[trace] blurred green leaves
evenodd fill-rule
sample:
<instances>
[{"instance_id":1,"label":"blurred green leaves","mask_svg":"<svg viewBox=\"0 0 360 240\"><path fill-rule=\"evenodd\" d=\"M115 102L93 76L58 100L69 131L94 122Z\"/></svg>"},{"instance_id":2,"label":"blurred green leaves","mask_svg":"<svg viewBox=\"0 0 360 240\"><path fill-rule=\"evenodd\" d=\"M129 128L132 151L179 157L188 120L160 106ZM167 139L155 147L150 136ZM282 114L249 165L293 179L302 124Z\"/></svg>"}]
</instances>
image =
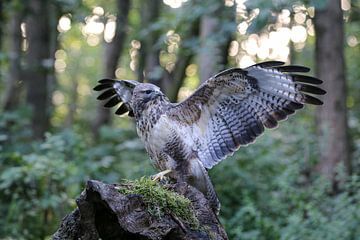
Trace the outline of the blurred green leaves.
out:
<instances>
[{"instance_id":1,"label":"blurred green leaves","mask_svg":"<svg viewBox=\"0 0 360 240\"><path fill-rule=\"evenodd\" d=\"M328 181L318 176L312 170L316 164L317 156L316 137L312 129L312 124L305 121L306 117L303 113L295 119L290 119L275 131L269 131L252 145L245 148L241 148L237 154L223 162L210 171L217 192L222 204L221 216L230 239L355 239L360 233L356 226L360 224L360 180L357 176L351 176L338 195L331 195L331 187ZM338 169L340 175L342 169Z\"/></svg>"},{"instance_id":2,"label":"blurred green leaves","mask_svg":"<svg viewBox=\"0 0 360 240\"><path fill-rule=\"evenodd\" d=\"M43 239L53 233L58 225L61 218L75 207L75 197L80 194L85 183L89 179L100 179L106 182L118 182L124 178L135 178L152 173L148 159L133 130L102 128L99 141L94 141L86 134L81 135L70 130L66 130L53 134L47 134L44 141L35 143L28 139L19 137L24 133L20 131L11 133L3 132L3 149L0 153L0 212L1 216L0 225L0 238L7 236L29 239ZM26 128L27 121L19 112L10 114L5 114L0 117L0 123L8 124L11 119L12 128L17 129ZM10 146L15 141L17 146ZM28 144L26 148L18 148Z\"/></svg>"}]
</instances>

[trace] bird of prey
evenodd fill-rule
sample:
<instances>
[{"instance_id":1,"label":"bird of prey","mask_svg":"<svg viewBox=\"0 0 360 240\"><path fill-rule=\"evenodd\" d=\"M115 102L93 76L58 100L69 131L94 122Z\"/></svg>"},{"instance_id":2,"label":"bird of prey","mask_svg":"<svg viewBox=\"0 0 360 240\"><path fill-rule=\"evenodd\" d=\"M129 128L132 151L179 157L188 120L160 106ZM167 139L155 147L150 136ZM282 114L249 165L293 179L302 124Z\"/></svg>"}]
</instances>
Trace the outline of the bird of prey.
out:
<instances>
[{"instance_id":1,"label":"bird of prey","mask_svg":"<svg viewBox=\"0 0 360 240\"><path fill-rule=\"evenodd\" d=\"M171 103L158 87L152 84L128 80L101 79L94 90L103 92L98 96L99 100L109 99L104 106L111 107L121 104L115 113L119 115L127 115L135 118L137 132L144 144L154 166L162 172L158 176L168 175L179 182L186 182L198 189L205 195L214 211L218 213L220 205L207 171L209 169L243 146L253 142L257 137L263 133L265 128L275 128L279 121L283 120L306 104L321 105L322 101L313 96L326 94L324 90L316 86L323 82L316 78L299 74L303 72L308 72L310 68L293 65L286 65L282 62L276 61L268 61L245 68L234 68L223 71L215 75L202 84L193 94L183 101L178 103Z\"/></svg>"}]
</instances>

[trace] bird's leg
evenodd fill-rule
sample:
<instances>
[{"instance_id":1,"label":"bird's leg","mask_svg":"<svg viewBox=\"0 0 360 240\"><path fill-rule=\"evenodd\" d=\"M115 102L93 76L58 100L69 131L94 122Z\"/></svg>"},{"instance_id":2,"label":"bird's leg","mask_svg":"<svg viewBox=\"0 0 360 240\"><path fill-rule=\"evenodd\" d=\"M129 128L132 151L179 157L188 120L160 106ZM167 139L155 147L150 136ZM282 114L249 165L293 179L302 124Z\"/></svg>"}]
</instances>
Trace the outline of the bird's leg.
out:
<instances>
[{"instance_id":1,"label":"bird's leg","mask_svg":"<svg viewBox=\"0 0 360 240\"><path fill-rule=\"evenodd\" d=\"M168 169L166 170L165 170L156 174L151 177L153 181L162 180L164 179L162 178L166 177L164 176L172 172L172 170Z\"/></svg>"}]
</instances>

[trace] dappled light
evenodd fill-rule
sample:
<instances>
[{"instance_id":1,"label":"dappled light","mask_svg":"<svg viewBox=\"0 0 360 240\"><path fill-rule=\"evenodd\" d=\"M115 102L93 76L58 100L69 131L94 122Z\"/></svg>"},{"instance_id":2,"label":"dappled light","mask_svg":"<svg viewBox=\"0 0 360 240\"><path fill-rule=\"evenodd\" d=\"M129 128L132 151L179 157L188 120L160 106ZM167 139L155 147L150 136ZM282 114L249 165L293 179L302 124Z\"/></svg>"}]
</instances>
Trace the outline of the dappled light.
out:
<instances>
[{"instance_id":1,"label":"dappled light","mask_svg":"<svg viewBox=\"0 0 360 240\"><path fill-rule=\"evenodd\" d=\"M105 13L103 8L100 6L96 6L95 8L94 6L92 13L93 11L93 14L100 16L104 15L104 13Z\"/></svg>"},{"instance_id":2,"label":"dappled light","mask_svg":"<svg viewBox=\"0 0 360 240\"><path fill-rule=\"evenodd\" d=\"M64 104L65 97L63 93L59 91L54 91L52 99L52 103L56 106L58 106Z\"/></svg>"},{"instance_id":3,"label":"dappled light","mask_svg":"<svg viewBox=\"0 0 360 240\"><path fill-rule=\"evenodd\" d=\"M59 20L58 27L58 31L61 32L65 32L69 30L70 30L71 26L71 21L69 17L67 16L62 16Z\"/></svg>"},{"instance_id":4,"label":"dappled light","mask_svg":"<svg viewBox=\"0 0 360 240\"><path fill-rule=\"evenodd\" d=\"M183 2L185 2L188 0L163 0L163 2L167 5L168 5L172 8L178 8L182 6Z\"/></svg>"},{"instance_id":5,"label":"dappled light","mask_svg":"<svg viewBox=\"0 0 360 240\"><path fill-rule=\"evenodd\" d=\"M110 43L115 35L116 24L115 19L109 18L105 26L104 35L104 40L109 43L109 41Z\"/></svg>"},{"instance_id":6,"label":"dappled light","mask_svg":"<svg viewBox=\"0 0 360 240\"><path fill-rule=\"evenodd\" d=\"M284 9L277 15L277 21L274 26L275 30L270 31L266 33L254 34L249 35L246 39L241 41L241 48L245 51L235 51L239 57L237 57L240 67L245 67L247 63L253 63L257 58L261 60L270 59L275 59L287 62L289 60L290 48L290 40L294 45L295 51L301 51L304 47L308 36L314 36L314 30L312 20L306 18L307 14L312 15L314 10L311 7L307 8L303 5L294 5L293 8L294 13L293 16L293 21L297 24L291 24L291 14L288 9ZM237 28L239 33L243 35L246 33L249 27L247 20L245 20L238 24ZM260 13L260 9L254 9L252 14L255 16L248 16L252 18ZM233 42L229 50L235 50L233 46L237 46ZM230 56L235 56L233 51L231 52ZM248 59L254 59L251 61Z\"/></svg>"},{"instance_id":7,"label":"dappled light","mask_svg":"<svg viewBox=\"0 0 360 240\"><path fill-rule=\"evenodd\" d=\"M92 34L101 34L104 30L104 24L101 22L99 22L99 17L95 15L94 16L90 16L85 18L85 24L82 29L82 33L85 35Z\"/></svg>"},{"instance_id":8,"label":"dappled light","mask_svg":"<svg viewBox=\"0 0 360 240\"><path fill-rule=\"evenodd\" d=\"M351 0L341 0L341 6L342 10L347 11L349 11L351 8Z\"/></svg>"},{"instance_id":9,"label":"dappled light","mask_svg":"<svg viewBox=\"0 0 360 240\"><path fill-rule=\"evenodd\" d=\"M356 47L359 43L359 42L357 37L353 35L349 36L348 36L347 40L347 44L351 47Z\"/></svg>"},{"instance_id":10,"label":"dappled light","mask_svg":"<svg viewBox=\"0 0 360 240\"><path fill-rule=\"evenodd\" d=\"M137 71L136 70L138 59L139 50L141 46L141 43L137 40L132 40L131 43L131 49L129 51L130 58L131 60L129 65L131 70L133 71Z\"/></svg>"}]
</instances>

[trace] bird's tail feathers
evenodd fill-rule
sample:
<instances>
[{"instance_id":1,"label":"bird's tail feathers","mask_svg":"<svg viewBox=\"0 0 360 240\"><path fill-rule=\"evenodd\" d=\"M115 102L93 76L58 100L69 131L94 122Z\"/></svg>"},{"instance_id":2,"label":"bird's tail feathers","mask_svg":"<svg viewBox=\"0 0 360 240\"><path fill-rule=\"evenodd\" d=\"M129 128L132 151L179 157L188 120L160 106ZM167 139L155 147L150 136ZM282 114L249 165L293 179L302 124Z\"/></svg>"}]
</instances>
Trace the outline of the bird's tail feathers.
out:
<instances>
[{"instance_id":1,"label":"bird's tail feathers","mask_svg":"<svg viewBox=\"0 0 360 240\"><path fill-rule=\"evenodd\" d=\"M191 173L192 179L193 180L188 183L193 186L203 193L210 205L214 212L218 215L220 210L220 202L218 198L213 185L211 181L207 171L200 161L198 160L199 161L194 160L191 168L192 172Z\"/></svg>"}]
</instances>

